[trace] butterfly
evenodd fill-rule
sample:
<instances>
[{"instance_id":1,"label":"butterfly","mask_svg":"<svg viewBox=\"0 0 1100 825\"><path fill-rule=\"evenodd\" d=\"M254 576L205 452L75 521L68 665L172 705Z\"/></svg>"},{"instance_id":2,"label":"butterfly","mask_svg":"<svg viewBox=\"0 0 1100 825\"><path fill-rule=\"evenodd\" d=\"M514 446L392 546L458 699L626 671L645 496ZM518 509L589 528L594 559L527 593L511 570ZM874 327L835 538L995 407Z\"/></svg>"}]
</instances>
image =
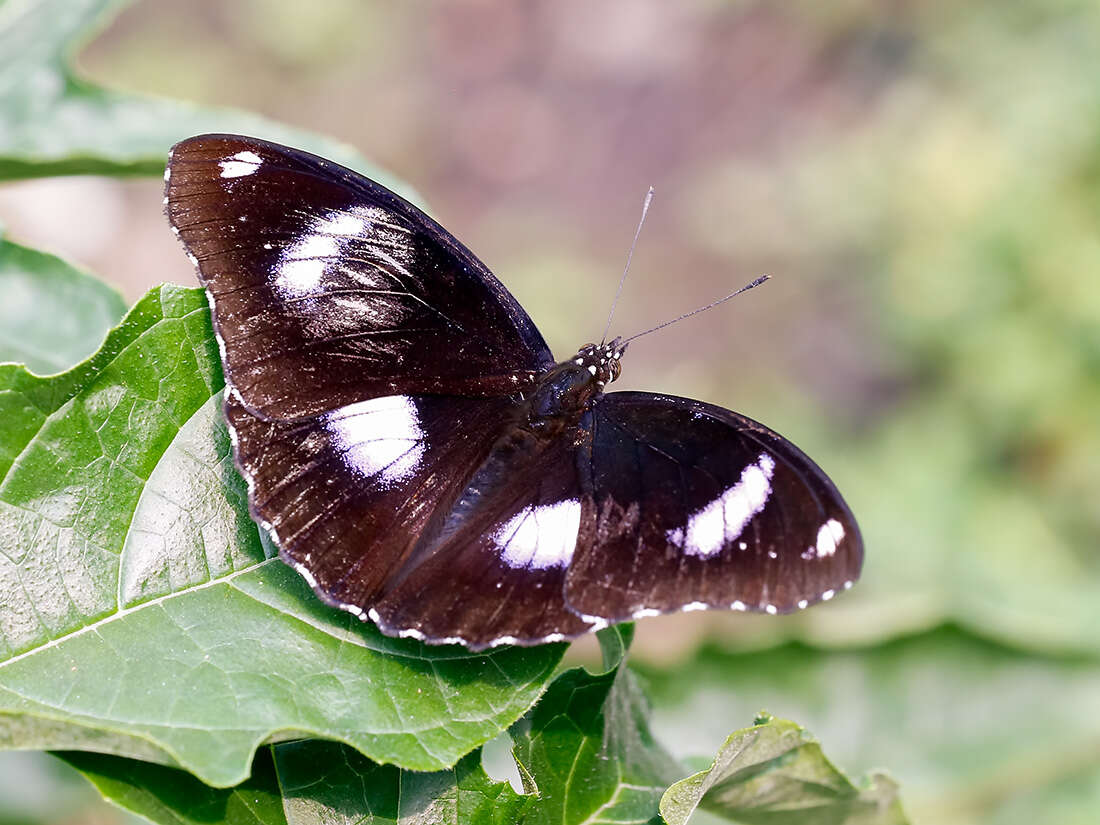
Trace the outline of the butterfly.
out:
<instances>
[{"instance_id":1,"label":"butterfly","mask_svg":"<svg viewBox=\"0 0 1100 825\"><path fill-rule=\"evenodd\" d=\"M166 212L207 290L226 381L224 408L237 466L248 483L251 514L323 601L374 622L383 633L480 650L505 643L527 645L569 639L605 625L653 614L708 608L787 613L833 597L858 577L864 551L856 521L830 479L792 443L752 419L700 401L646 392L604 392L620 373L625 342L590 344L559 363L520 304L473 254L431 218L376 182L323 158L255 138L203 134L175 145L166 168Z\"/></svg>"}]
</instances>

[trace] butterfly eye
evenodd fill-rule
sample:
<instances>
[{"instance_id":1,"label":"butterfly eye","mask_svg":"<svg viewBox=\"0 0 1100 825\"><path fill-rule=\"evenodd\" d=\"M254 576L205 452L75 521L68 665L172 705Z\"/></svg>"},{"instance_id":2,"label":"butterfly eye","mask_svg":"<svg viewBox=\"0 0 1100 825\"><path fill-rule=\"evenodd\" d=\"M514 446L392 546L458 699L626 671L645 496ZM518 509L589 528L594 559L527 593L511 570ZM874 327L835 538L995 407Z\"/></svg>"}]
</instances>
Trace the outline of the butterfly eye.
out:
<instances>
[{"instance_id":1,"label":"butterfly eye","mask_svg":"<svg viewBox=\"0 0 1100 825\"><path fill-rule=\"evenodd\" d=\"M609 380L613 382L618 378L621 372L621 364L619 360L616 359L612 359L608 362L610 378Z\"/></svg>"}]
</instances>

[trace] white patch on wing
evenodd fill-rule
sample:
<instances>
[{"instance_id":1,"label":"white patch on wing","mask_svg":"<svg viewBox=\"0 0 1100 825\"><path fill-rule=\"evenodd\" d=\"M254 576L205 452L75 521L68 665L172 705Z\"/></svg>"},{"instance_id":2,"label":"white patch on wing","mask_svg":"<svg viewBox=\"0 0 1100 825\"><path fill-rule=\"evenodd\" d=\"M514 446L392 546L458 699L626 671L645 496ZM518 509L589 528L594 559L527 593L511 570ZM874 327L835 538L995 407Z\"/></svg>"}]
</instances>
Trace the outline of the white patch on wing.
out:
<instances>
[{"instance_id":1,"label":"white patch on wing","mask_svg":"<svg viewBox=\"0 0 1100 825\"><path fill-rule=\"evenodd\" d=\"M326 265L325 259L340 254L339 246L332 236L310 234L304 237L289 247L283 255L275 283L276 289L286 297L298 297L314 291L320 284L324 274Z\"/></svg>"},{"instance_id":2,"label":"white patch on wing","mask_svg":"<svg viewBox=\"0 0 1100 825\"><path fill-rule=\"evenodd\" d=\"M829 557L834 555L845 535L844 527L836 519L829 519L818 531L814 550L817 558Z\"/></svg>"},{"instance_id":3,"label":"white patch on wing","mask_svg":"<svg viewBox=\"0 0 1100 825\"><path fill-rule=\"evenodd\" d=\"M280 265L275 283L276 288L286 297L294 297L307 294L315 290L319 285L325 272L325 261L317 259L309 260L289 260Z\"/></svg>"},{"instance_id":4,"label":"white patch on wing","mask_svg":"<svg viewBox=\"0 0 1100 825\"><path fill-rule=\"evenodd\" d=\"M287 252L288 256L297 259L306 259L336 256L339 252L339 247L335 239L329 236L317 234L312 234L306 236L294 244Z\"/></svg>"},{"instance_id":5,"label":"white patch on wing","mask_svg":"<svg viewBox=\"0 0 1100 825\"><path fill-rule=\"evenodd\" d=\"M501 559L509 566L515 568L538 569L567 565L571 560L576 544L580 524L581 505L578 500L569 499L546 505L530 505L519 512L492 534L491 538L501 551Z\"/></svg>"},{"instance_id":6,"label":"white patch on wing","mask_svg":"<svg viewBox=\"0 0 1100 825\"><path fill-rule=\"evenodd\" d=\"M219 162L222 178L233 178L245 176L255 173L263 162L262 158L254 152L246 150L237 153Z\"/></svg>"},{"instance_id":7,"label":"white patch on wing","mask_svg":"<svg viewBox=\"0 0 1100 825\"><path fill-rule=\"evenodd\" d=\"M384 273L407 277L413 263L409 248L402 235L408 231L383 219L385 213L374 207L353 207L348 210L330 210L312 219L297 240L283 251L276 269L275 288L286 299L301 298L319 290L328 266L342 272L344 277L351 277L363 289L392 289L398 285ZM363 259L360 266L349 267L340 260L346 256ZM271 244L264 244L264 249L271 249ZM363 301L356 297L357 304Z\"/></svg>"},{"instance_id":8,"label":"white patch on wing","mask_svg":"<svg viewBox=\"0 0 1100 825\"><path fill-rule=\"evenodd\" d=\"M720 552L725 545L739 537L751 519L764 509L772 491L771 482L775 467L775 461L769 454L761 453L756 462L745 467L738 481L727 489L718 497L690 516L685 526L666 531L667 539L688 554L705 558Z\"/></svg>"},{"instance_id":9,"label":"white patch on wing","mask_svg":"<svg viewBox=\"0 0 1100 825\"><path fill-rule=\"evenodd\" d=\"M353 236L361 234L366 226L364 220L352 214L334 211L326 217L316 221L315 228L318 233L330 235Z\"/></svg>"},{"instance_id":10,"label":"white patch on wing","mask_svg":"<svg viewBox=\"0 0 1100 825\"><path fill-rule=\"evenodd\" d=\"M424 455L423 433L417 414L416 406L408 396L397 395L378 398L352 404L326 414L323 418L323 423L343 461L353 472L368 478L379 478L383 484L392 484L406 479L417 469Z\"/></svg>"}]
</instances>

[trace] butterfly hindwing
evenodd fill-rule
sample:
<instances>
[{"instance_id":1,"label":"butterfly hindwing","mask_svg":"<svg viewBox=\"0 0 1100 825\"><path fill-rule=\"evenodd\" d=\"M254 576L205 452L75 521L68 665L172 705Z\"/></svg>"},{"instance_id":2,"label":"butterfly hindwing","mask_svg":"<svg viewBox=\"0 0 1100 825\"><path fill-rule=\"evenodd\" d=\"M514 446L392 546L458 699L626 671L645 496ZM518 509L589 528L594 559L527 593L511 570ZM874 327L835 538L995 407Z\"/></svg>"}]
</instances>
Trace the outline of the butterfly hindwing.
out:
<instances>
[{"instance_id":1,"label":"butterfly hindwing","mask_svg":"<svg viewBox=\"0 0 1100 825\"><path fill-rule=\"evenodd\" d=\"M797 447L757 422L721 408L688 399L634 392L603 395L592 408L591 484L596 507L595 540L575 553L567 579L566 602L581 614L616 621L652 612L715 607L786 613L832 596L859 576L863 547L854 518L827 476Z\"/></svg>"},{"instance_id":2,"label":"butterfly hindwing","mask_svg":"<svg viewBox=\"0 0 1100 825\"><path fill-rule=\"evenodd\" d=\"M385 188L352 171L307 153L252 138L207 134L186 140L174 147L166 173L166 208L171 224L194 261L211 298L214 324L222 346L225 375L245 406L262 417L285 420L312 416L372 397L442 393L476 396L508 395L528 385L553 361L545 342L522 308L474 255L426 215Z\"/></svg>"},{"instance_id":3,"label":"butterfly hindwing","mask_svg":"<svg viewBox=\"0 0 1100 825\"><path fill-rule=\"evenodd\" d=\"M375 605L372 617L383 627L428 639L456 639L475 650L505 642L530 644L571 638L591 629L594 621L581 618L563 602L565 575L576 548L590 540L593 510L580 469L586 462L587 446L581 438L541 438L521 427L511 426L505 432L444 517L430 530L384 597Z\"/></svg>"}]
</instances>

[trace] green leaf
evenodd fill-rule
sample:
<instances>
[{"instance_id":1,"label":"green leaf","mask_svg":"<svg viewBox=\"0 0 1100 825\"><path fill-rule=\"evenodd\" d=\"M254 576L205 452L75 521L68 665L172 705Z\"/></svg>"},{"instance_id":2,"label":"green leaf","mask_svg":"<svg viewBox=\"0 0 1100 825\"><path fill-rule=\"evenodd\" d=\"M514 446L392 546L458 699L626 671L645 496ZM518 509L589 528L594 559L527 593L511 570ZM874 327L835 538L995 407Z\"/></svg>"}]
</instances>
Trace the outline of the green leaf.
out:
<instances>
[{"instance_id":1,"label":"green leaf","mask_svg":"<svg viewBox=\"0 0 1100 825\"><path fill-rule=\"evenodd\" d=\"M580 823L647 822L657 813L658 802L668 785L685 772L651 736L648 725L648 706L632 674L623 666L595 676L582 669L567 670L557 678L537 705L511 729L515 757L527 791L539 795L539 802L523 823Z\"/></svg>"},{"instance_id":2,"label":"green leaf","mask_svg":"<svg viewBox=\"0 0 1100 825\"><path fill-rule=\"evenodd\" d=\"M4 825L50 825L80 819L87 822L94 818L98 825L129 825L127 816L105 804L100 795L81 775L47 753L31 751L0 751L0 822Z\"/></svg>"},{"instance_id":3,"label":"green leaf","mask_svg":"<svg viewBox=\"0 0 1100 825\"><path fill-rule=\"evenodd\" d=\"M253 114L226 108L213 108L105 89L74 74L71 59L87 40L104 28L128 0L0 0L0 180L63 174L162 174L169 148L182 138L205 132L237 132L275 140L309 150L356 169L411 198L416 194L370 164L345 144L275 123Z\"/></svg>"},{"instance_id":4,"label":"green leaf","mask_svg":"<svg viewBox=\"0 0 1100 825\"><path fill-rule=\"evenodd\" d=\"M415 825L510 825L519 821L533 799L517 794L507 782L492 781L482 768L480 749L470 753L449 770L430 773L404 771L392 766L379 766L346 747L335 743L301 742L276 746L275 757L290 823L330 821L338 814L351 821L363 821L374 824Z\"/></svg>"},{"instance_id":5,"label":"green leaf","mask_svg":"<svg viewBox=\"0 0 1100 825\"><path fill-rule=\"evenodd\" d=\"M58 373L87 357L99 347L110 328L118 323L126 309L122 296L109 286L54 256L10 242L0 235L0 293L4 296L0 306L0 362L20 362L37 374Z\"/></svg>"},{"instance_id":6,"label":"green leaf","mask_svg":"<svg viewBox=\"0 0 1100 825\"><path fill-rule=\"evenodd\" d=\"M249 780L233 788L210 788L182 770L123 758L80 752L56 754L86 776L105 797L121 807L163 825L205 825L216 822L237 825L305 825L309 823L358 822L367 825L511 825L519 821L535 798L517 794L506 782L492 781L481 767L479 749L472 752L448 770L427 773L402 770L394 766L377 765L344 744L307 739L258 750Z\"/></svg>"},{"instance_id":7,"label":"green leaf","mask_svg":"<svg viewBox=\"0 0 1100 825\"><path fill-rule=\"evenodd\" d=\"M221 373L202 291L164 286L142 299L90 360L55 378L40 378L12 365L0 369L0 399L14 424L0 435L6 459L0 493L0 744L8 747L95 750L183 767L213 786L233 785L246 777L254 748L266 741L311 736L345 741L376 761L421 770L443 769L508 726L536 700L565 646L501 649L482 654L384 637L369 624L321 604L298 575L273 557L246 513L244 484L233 469L220 408Z\"/></svg>"},{"instance_id":8,"label":"green leaf","mask_svg":"<svg viewBox=\"0 0 1100 825\"><path fill-rule=\"evenodd\" d=\"M884 776L874 776L865 788L857 788L824 757L820 745L795 723L763 716L751 727L733 733L725 742L710 768L671 785L660 802L660 813L668 825L684 825L699 806L745 825L789 823L800 825L905 825L908 821L902 811L895 782Z\"/></svg>"},{"instance_id":9,"label":"green leaf","mask_svg":"<svg viewBox=\"0 0 1100 825\"><path fill-rule=\"evenodd\" d=\"M601 651L602 659L601 669L597 671L589 671L600 674L609 672L619 667L625 660L634 636L634 625L631 621L610 626L597 631L596 636Z\"/></svg>"},{"instance_id":10,"label":"green leaf","mask_svg":"<svg viewBox=\"0 0 1100 825\"><path fill-rule=\"evenodd\" d=\"M206 825L217 822L227 825L289 825L283 806L270 748L262 748L257 751L250 778L233 788L211 788L184 771L146 762L101 754L75 751L54 754L84 775L105 798L124 809L164 825Z\"/></svg>"},{"instance_id":11,"label":"green leaf","mask_svg":"<svg viewBox=\"0 0 1100 825\"><path fill-rule=\"evenodd\" d=\"M223 822L305 823L360 822L371 825L425 825L469 823L591 825L602 823L683 823L700 806L739 822L778 825L905 825L894 783L880 776L866 789L856 788L823 757L820 746L795 724L767 719L730 737L710 769L668 786L685 772L649 735L646 704L631 673L622 667L598 675L575 669L562 673L532 710L509 731L527 795L517 795L507 783L491 780L482 767L480 750L474 750L449 770L421 773L375 763L344 744L311 740L281 743L258 754L250 781L233 789L212 789L179 770L101 754L67 753L60 756L86 775L112 801L165 825Z\"/></svg>"},{"instance_id":12,"label":"green leaf","mask_svg":"<svg viewBox=\"0 0 1100 825\"><path fill-rule=\"evenodd\" d=\"M728 653L708 647L694 660L672 670L642 670L656 707L653 724L656 735L673 746L676 756L715 752L723 732L762 706L807 725L826 744L830 757L847 770L860 773L887 765L904 786L906 808L915 821L951 825L1008 820L1003 812L1019 805L1022 794L1061 800L1060 811L1077 805L1084 822L1096 814L1089 795L1076 789L1082 777L1100 777L1100 662L1086 657L1042 657L992 644L955 629L945 629L861 651L825 651L796 644L756 653Z\"/></svg>"}]
</instances>

